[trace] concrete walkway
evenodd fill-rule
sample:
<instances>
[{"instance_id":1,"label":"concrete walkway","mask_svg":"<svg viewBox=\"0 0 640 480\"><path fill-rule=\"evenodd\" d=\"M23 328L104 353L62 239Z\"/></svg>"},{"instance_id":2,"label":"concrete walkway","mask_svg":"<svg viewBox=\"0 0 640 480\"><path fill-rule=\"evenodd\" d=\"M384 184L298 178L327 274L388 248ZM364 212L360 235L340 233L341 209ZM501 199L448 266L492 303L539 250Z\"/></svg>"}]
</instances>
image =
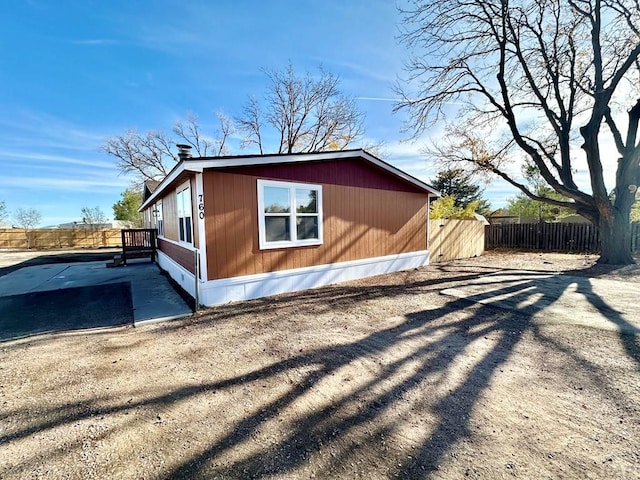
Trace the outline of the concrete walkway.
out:
<instances>
[{"instance_id":1,"label":"concrete walkway","mask_svg":"<svg viewBox=\"0 0 640 480\"><path fill-rule=\"evenodd\" d=\"M533 315L535 323L563 323L616 331L637 335L640 334L640 311L638 307L638 299L640 295L640 285L630 282L573 276L544 272L518 271L504 271L485 275L463 287L443 290L443 294L505 309L517 311Z\"/></svg>"},{"instance_id":2,"label":"concrete walkway","mask_svg":"<svg viewBox=\"0 0 640 480\"><path fill-rule=\"evenodd\" d=\"M0 340L49 331L73 330L80 328L102 327L132 323L137 324L185 317L192 313L190 308L154 263L144 260L117 268L106 268L105 262L64 263L25 267L0 277Z\"/></svg>"}]
</instances>

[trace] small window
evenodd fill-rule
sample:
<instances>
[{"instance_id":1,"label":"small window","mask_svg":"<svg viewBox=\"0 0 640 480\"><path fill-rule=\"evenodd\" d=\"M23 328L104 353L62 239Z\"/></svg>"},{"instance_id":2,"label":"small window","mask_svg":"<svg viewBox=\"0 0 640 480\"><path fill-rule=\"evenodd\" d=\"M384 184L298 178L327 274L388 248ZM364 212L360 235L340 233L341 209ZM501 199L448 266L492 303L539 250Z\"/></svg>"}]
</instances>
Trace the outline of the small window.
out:
<instances>
[{"instance_id":1,"label":"small window","mask_svg":"<svg viewBox=\"0 0 640 480\"><path fill-rule=\"evenodd\" d=\"M322 200L322 189L320 185L299 184L295 183L258 180L259 236L260 249L313 245L318 245L322 243L322 214L321 210Z\"/></svg>"},{"instance_id":2,"label":"small window","mask_svg":"<svg viewBox=\"0 0 640 480\"><path fill-rule=\"evenodd\" d=\"M178 224L178 232L180 241L188 243L193 243L192 236L192 224L191 199L190 186L180 188L177 192L177 202Z\"/></svg>"},{"instance_id":3,"label":"small window","mask_svg":"<svg viewBox=\"0 0 640 480\"><path fill-rule=\"evenodd\" d=\"M153 210L153 214L155 218L155 226L157 230L159 236L164 236L163 212L162 207L162 201L158 201L155 205Z\"/></svg>"}]
</instances>

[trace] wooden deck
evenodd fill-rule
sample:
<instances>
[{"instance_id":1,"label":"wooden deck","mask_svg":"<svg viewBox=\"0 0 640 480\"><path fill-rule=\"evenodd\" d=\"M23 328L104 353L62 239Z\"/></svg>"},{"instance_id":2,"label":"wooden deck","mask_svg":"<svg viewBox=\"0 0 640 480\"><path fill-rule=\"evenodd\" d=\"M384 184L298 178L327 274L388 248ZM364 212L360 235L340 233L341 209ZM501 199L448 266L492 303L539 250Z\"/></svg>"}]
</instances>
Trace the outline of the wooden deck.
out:
<instances>
[{"instance_id":1,"label":"wooden deck","mask_svg":"<svg viewBox=\"0 0 640 480\"><path fill-rule=\"evenodd\" d=\"M152 261L155 260L156 250L156 243L157 229L121 229L122 251L123 251L122 255L123 263L126 263L127 259L150 257Z\"/></svg>"}]
</instances>

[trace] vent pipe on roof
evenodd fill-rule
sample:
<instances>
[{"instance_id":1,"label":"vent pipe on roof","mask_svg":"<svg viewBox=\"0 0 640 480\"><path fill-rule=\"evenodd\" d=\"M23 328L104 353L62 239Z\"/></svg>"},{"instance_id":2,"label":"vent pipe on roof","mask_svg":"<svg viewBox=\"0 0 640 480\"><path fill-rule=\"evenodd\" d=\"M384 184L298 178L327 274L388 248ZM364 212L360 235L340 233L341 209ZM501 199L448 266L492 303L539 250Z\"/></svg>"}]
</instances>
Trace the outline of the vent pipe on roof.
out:
<instances>
[{"instance_id":1,"label":"vent pipe on roof","mask_svg":"<svg viewBox=\"0 0 640 480\"><path fill-rule=\"evenodd\" d=\"M179 160L183 160L187 159L191 157L191 153L190 151L192 147L190 145L182 144L175 145L179 148L178 155Z\"/></svg>"}]
</instances>

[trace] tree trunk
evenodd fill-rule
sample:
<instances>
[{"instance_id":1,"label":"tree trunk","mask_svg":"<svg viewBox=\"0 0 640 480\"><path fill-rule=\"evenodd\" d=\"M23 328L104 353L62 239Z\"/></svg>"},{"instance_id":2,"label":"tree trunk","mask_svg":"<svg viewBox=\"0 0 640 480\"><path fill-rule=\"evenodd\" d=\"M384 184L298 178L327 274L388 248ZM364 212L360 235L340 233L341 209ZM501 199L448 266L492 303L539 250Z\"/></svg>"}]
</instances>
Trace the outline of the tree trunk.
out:
<instances>
[{"instance_id":1,"label":"tree trunk","mask_svg":"<svg viewBox=\"0 0 640 480\"><path fill-rule=\"evenodd\" d=\"M617 212L610 216L600 215L600 219L598 224L600 236L601 248L600 258L598 264L617 265L627 265L635 263L634 259L631 253L631 227L628 216Z\"/></svg>"}]
</instances>

